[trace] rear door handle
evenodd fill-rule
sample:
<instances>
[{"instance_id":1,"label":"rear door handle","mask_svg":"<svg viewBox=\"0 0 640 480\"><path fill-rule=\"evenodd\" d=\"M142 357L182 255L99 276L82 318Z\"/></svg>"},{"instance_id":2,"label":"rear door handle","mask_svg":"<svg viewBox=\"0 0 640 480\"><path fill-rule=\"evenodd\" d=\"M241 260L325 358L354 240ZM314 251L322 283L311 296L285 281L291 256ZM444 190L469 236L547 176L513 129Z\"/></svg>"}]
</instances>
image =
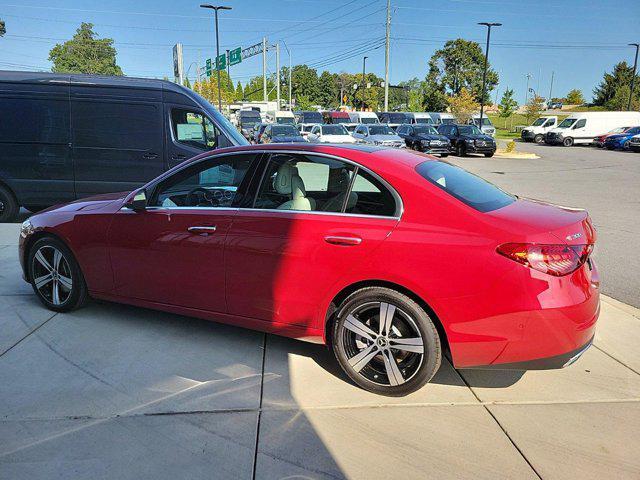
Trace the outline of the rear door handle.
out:
<instances>
[{"instance_id":1,"label":"rear door handle","mask_svg":"<svg viewBox=\"0 0 640 480\"><path fill-rule=\"evenodd\" d=\"M360 237L352 236L326 236L324 239L327 243L335 245L350 246L355 246L361 244L362 240Z\"/></svg>"},{"instance_id":2,"label":"rear door handle","mask_svg":"<svg viewBox=\"0 0 640 480\"><path fill-rule=\"evenodd\" d=\"M216 230L216 226L190 226L192 227L188 227L188 232L195 234L201 234L208 235L215 232Z\"/></svg>"},{"instance_id":3,"label":"rear door handle","mask_svg":"<svg viewBox=\"0 0 640 480\"><path fill-rule=\"evenodd\" d=\"M172 160L182 160L186 158L186 156L181 154L173 154L171 157Z\"/></svg>"}]
</instances>

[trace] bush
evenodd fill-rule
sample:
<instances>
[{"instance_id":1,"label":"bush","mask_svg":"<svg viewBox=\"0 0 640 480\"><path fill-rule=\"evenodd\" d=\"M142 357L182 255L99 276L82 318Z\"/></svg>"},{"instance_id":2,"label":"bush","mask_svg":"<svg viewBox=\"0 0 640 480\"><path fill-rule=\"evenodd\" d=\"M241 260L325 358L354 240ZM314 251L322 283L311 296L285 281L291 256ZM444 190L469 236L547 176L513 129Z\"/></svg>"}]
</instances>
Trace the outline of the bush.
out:
<instances>
[{"instance_id":1,"label":"bush","mask_svg":"<svg viewBox=\"0 0 640 480\"><path fill-rule=\"evenodd\" d=\"M514 151L516 147L516 144L514 140L511 140L511 141L507 143L506 150L507 153L510 153Z\"/></svg>"}]
</instances>

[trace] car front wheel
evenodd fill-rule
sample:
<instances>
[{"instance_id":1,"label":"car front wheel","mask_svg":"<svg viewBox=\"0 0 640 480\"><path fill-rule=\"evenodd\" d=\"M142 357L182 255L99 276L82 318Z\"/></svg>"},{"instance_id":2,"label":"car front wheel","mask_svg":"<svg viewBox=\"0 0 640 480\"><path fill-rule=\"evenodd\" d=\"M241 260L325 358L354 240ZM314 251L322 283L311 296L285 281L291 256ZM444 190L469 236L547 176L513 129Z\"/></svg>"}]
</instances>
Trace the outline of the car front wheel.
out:
<instances>
[{"instance_id":1,"label":"car front wheel","mask_svg":"<svg viewBox=\"0 0 640 480\"><path fill-rule=\"evenodd\" d=\"M367 287L355 292L345 299L338 308L335 322L333 326L332 347L337 360L350 379L363 389L386 396L403 396L418 390L430 380L439 368L441 360L441 346L438 333L433 322L424 310L415 302L405 295L391 289L380 287Z\"/></svg>"},{"instance_id":2,"label":"car front wheel","mask_svg":"<svg viewBox=\"0 0 640 480\"><path fill-rule=\"evenodd\" d=\"M40 300L47 308L59 312L66 312L78 308L84 304L88 296L86 284L79 266L72 253L64 243L53 237L43 237L35 242L29 250L28 258L29 278L34 291Z\"/></svg>"}]
</instances>

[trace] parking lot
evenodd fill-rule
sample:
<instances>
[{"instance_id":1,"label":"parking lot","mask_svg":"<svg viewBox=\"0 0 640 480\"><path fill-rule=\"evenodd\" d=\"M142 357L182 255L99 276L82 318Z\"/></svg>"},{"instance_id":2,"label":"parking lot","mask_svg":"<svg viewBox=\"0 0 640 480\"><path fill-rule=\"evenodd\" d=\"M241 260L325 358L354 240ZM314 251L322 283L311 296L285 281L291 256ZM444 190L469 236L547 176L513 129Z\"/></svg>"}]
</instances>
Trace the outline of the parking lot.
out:
<instances>
[{"instance_id":1,"label":"parking lot","mask_svg":"<svg viewBox=\"0 0 640 480\"><path fill-rule=\"evenodd\" d=\"M637 294L640 290L637 186L640 181L640 155L581 148L565 148L518 144L518 150L536 152L541 159L519 160L448 157L453 161L519 195L588 208L598 229L599 243L596 257L604 282L602 311L594 345L575 365L563 370L527 372L456 371L445 361L431 384L405 398L388 398L366 393L349 383L326 348L233 327L127 306L96 302L70 314L53 314L40 305L29 286L21 280L16 251L18 224L0 224L0 424L0 473L2 478L373 478L640 478L640 352L640 312Z\"/></svg>"}]
</instances>

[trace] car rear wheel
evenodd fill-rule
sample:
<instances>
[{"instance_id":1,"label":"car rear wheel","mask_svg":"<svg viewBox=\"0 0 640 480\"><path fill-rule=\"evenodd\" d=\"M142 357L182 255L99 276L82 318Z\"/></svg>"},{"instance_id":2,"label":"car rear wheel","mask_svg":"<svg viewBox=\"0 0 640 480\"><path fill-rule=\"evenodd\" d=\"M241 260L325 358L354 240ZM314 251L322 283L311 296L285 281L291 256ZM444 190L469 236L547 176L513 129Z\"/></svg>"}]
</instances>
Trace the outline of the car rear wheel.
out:
<instances>
[{"instance_id":1,"label":"car rear wheel","mask_svg":"<svg viewBox=\"0 0 640 480\"><path fill-rule=\"evenodd\" d=\"M415 302L405 295L391 289L380 287L368 287L357 291L345 299L338 309L333 329L332 348L339 363L350 379L363 389L382 395L393 396L403 396L418 390L430 380L439 368L441 360L441 346L437 330L426 312Z\"/></svg>"},{"instance_id":2,"label":"car rear wheel","mask_svg":"<svg viewBox=\"0 0 640 480\"><path fill-rule=\"evenodd\" d=\"M537 134L536 136L535 134L534 141L536 143L542 143L544 139L543 135L541 134Z\"/></svg>"},{"instance_id":3,"label":"car rear wheel","mask_svg":"<svg viewBox=\"0 0 640 480\"><path fill-rule=\"evenodd\" d=\"M4 186L0 185L0 223L10 222L14 220L19 210L19 206L16 200L11 191Z\"/></svg>"},{"instance_id":4,"label":"car rear wheel","mask_svg":"<svg viewBox=\"0 0 640 480\"><path fill-rule=\"evenodd\" d=\"M51 237L45 237L36 241L30 249L28 256L29 277L34 291L40 300L47 308L59 312L66 312L80 307L85 303L88 296L86 284L80 268L71 251L58 239Z\"/></svg>"},{"instance_id":5,"label":"car rear wheel","mask_svg":"<svg viewBox=\"0 0 640 480\"><path fill-rule=\"evenodd\" d=\"M439 156L442 158L444 158L448 157L449 154L447 153L443 153Z\"/></svg>"},{"instance_id":6,"label":"car rear wheel","mask_svg":"<svg viewBox=\"0 0 640 480\"><path fill-rule=\"evenodd\" d=\"M574 142L573 138L569 137L568 137L563 140L563 144L565 147L569 147L573 146Z\"/></svg>"}]
</instances>

